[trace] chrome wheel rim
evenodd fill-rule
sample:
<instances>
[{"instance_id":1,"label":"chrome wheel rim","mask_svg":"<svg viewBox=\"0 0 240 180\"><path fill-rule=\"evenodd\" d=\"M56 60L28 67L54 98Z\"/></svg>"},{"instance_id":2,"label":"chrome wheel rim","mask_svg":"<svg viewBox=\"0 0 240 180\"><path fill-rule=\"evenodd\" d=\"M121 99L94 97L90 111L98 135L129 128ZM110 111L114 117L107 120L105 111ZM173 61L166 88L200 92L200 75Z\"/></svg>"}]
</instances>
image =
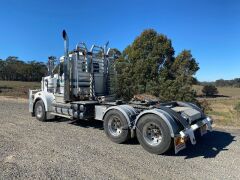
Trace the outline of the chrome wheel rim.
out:
<instances>
[{"instance_id":1,"label":"chrome wheel rim","mask_svg":"<svg viewBox=\"0 0 240 180\"><path fill-rule=\"evenodd\" d=\"M122 125L119 117L115 116L114 116L110 118L108 124L108 128L111 135L115 136L119 136L122 132Z\"/></svg>"},{"instance_id":2,"label":"chrome wheel rim","mask_svg":"<svg viewBox=\"0 0 240 180\"><path fill-rule=\"evenodd\" d=\"M148 123L146 123L143 127L143 137L144 139L149 145L154 146L158 146L162 141L162 135L161 128L156 123L150 122Z\"/></svg>"},{"instance_id":3,"label":"chrome wheel rim","mask_svg":"<svg viewBox=\"0 0 240 180\"><path fill-rule=\"evenodd\" d=\"M36 111L36 116L39 118L41 118L43 113L43 109L42 106L38 105L40 106L37 106Z\"/></svg>"}]
</instances>

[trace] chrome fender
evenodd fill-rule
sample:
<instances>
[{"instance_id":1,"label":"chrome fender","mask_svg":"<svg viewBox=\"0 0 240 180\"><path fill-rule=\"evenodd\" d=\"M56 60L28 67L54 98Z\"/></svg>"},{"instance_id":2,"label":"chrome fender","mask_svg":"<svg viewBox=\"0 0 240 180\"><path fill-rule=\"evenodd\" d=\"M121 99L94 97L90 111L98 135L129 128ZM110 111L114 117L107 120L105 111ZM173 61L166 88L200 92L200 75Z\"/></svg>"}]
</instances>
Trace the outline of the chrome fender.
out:
<instances>
[{"instance_id":1,"label":"chrome fender","mask_svg":"<svg viewBox=\"0 0 240 180\"><path fill-rule=\"evenodd\" d=\"M179 133L180 129L179 127L173 118L166 112L160 109L152 109L150 110L146 110L141 112L136 118L135 125L134 123L134 128L136 128L138 122L141 118L142 117L145 115L150 114L154 114L160 117L160 119L164 121L167 125L170 131L171 135L171 137L173 137L177 134Z\"/></svg>"}]
</instances>

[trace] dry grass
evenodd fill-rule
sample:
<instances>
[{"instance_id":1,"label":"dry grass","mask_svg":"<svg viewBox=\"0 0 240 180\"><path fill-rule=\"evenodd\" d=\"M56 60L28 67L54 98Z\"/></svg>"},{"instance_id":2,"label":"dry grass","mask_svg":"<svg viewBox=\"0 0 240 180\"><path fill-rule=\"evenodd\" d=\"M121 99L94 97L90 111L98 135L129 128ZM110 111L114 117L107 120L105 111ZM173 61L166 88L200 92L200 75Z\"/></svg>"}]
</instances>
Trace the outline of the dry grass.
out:
<instances>
[{"instance_id":1,"label":"dry grass","mask_svg":"<svg viewBox=\"0 0 240 180\"><path fill-rule=\"evenodd\" d=\"M199 98L200 100L205 99L206 99L208 103L209 103L212 110L213 111L208 111L207 114L211 116L214 120L215 124L218 126L225 126L240 127L240 111L235 110L235 106L240 102L240 88L224 87L217 87L219 92L220 97L221 96L225 96L226 97L206 98ZM202 91L201 91L203 86L195 85L194 88L197 92L197 95L202 95Z\"/></svg>"},{"instance_id":2,"label":"dry grass","mask_svg":"<svg viewBox=\"0 0 240 180\"><path fill-rule=\"evenodd\" d=\"M0 81L0 96L18 97L22 98L26 98L28 97L28 93L29 89L39 89L40 87L40 82L31 82L13 81Z\"/></svg>"},{"instance_id":3,"label":"dry grass","mask_svg":"<svg viewBox=\"0 0 240 180\"><path fill-rule=\"evenodd\" d=\"M240 99L237 98L233 99L235 98L230 99L230 98L228 99L222 99L208 100L209 103L212 109L212 111L207 112L214 120L215 124L219 126L231 126L240 127L240 112L235 109L235 107L240 101Z\"/></svg>"}]
</instances>

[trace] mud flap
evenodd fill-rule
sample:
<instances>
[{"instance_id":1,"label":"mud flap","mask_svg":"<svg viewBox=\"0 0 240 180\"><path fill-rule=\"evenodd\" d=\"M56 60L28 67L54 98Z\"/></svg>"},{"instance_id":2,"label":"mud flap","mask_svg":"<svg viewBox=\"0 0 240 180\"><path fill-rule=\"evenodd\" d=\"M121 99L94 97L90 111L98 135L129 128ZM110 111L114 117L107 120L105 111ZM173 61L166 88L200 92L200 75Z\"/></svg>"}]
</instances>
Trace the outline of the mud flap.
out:
<instances>
[{"instance_id":1,"label":"mud flap","mask_svg":"<svg viewBox=\"0 0 240 180\"><path fill-rule=\"evenodd\" d=\"M207 125L206 124L200 128L200 132L201 136L202 136L207 133Z\"/></svg>"}]
</instances>

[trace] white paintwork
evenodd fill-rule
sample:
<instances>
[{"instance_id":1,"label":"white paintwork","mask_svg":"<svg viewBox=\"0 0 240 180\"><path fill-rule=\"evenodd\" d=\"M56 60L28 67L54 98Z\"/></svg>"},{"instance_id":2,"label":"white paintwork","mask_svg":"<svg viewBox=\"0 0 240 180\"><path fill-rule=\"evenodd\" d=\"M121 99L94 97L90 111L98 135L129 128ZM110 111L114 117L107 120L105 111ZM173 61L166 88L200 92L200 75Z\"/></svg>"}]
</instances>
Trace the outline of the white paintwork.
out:
<instances>
[{"instance_id":1,"label":"white paintwork","mask_svg":"<svg viewBox=\"0 0 240 180\"><path fill-rule=\"evenodd\" d=\"M52 104L55 100L55 96L51 93L45 91L37 90L29 90L29 112L34 112L34 104L35 104L37 100L42 100L45 106L45 109L47 113L47 119L51 119L55 117L49 113L52 111Z\"/></svg>"}]
</instances>

